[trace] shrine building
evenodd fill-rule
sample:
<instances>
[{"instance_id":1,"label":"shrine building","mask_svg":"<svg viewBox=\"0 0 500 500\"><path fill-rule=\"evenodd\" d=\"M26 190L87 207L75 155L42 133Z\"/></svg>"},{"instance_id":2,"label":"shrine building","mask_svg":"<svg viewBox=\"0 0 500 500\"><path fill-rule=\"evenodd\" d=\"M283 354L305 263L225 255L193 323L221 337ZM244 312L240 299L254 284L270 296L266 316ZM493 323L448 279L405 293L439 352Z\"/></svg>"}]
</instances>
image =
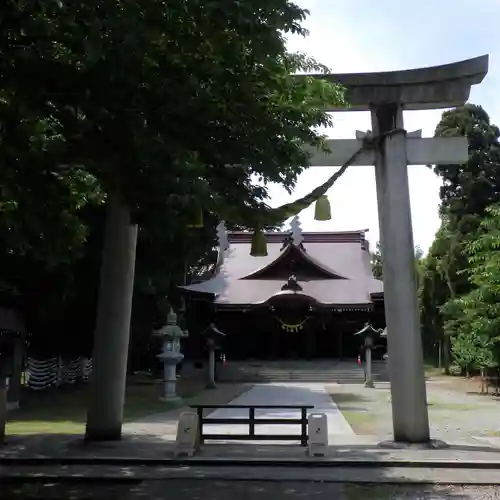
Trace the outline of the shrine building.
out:
<instances>
[{"instance_id":1,"label":"shrine building","mask_svg":"<svg viewBox=\"0 0 500 500\"><path fill-rule=\"evenodd\" d=\"M208 277L203 281L182 287L185 293L190 339L185 351L189 358L197 357L196 349L203 344L200 334L211 322L225 334L222 347L228 359L244 360L259 359L271 359L354 358L359 354L361 339L353 335L369 322L376 328L385 328L385 322L382 281L373 278L368 242L365 238L366 230L342 232L303 232L298 228L289 232L266 232L267 256L251 256L251 232L231 232L219 237L220 244L218 261Z\"/></svg>"}]
</instances>

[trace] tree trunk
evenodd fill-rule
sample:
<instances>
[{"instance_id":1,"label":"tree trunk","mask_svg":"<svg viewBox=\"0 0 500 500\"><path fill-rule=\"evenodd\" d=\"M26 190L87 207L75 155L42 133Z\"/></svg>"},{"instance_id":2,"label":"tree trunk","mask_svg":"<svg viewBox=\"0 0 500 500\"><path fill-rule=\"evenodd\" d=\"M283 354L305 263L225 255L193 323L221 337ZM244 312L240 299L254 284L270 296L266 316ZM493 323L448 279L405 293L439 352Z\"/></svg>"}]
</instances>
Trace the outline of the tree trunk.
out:
<instances>
[{"instance_id":1,"label":"tree trunk","mask_svg":"<svg viewBox=\"0 0 500 500\"><path fill-rule=\"evenodd\" d=\"M6 433L7 409L7 398L6 379L4 376L0 376L0 444L4 442Z\"/></svg>"},{"instance_id":2,"label":"tree trunk","mask_svg":"<svg viewBox=\"0 0 500 500\"><path fill-rule=\"evenodd\" d=\"M86 439L99 441L120 439L121 435L126 384L127 364L134 279L136 246L138 227L131 223L130 211L117 196L109 195L107 205L106 231L101 268L99 298L94 343L93 362L86 428Z\"/></svg>"},{"instance_id":3,"label":"tree trunk","mask_svg":"<svg viewBox=\"0 0 500 500\"><path fill-rule=\"evenodd\" d=\"M13 365L12 376L9 380L9 386L7 392L7 405L9 409L15 409L19 408L21 391L24 354L24 345L21 339L17 339L14 341L13 360Z\"/></svg>"},{"instance_id":4,"label":"tree trunk","mask_svg":"<svg viewBox=\"0 0 500 500\"><path fill-rule=\"evenodd\" d=\"M446 375L450 375L451 356L450 350L451 352L450 345L450 337L446 334L443 339L443 351L444 371Z\"/></svg>"},{"instance_id":5,"label":"tree trunk","mask_svg":"<svg viewBox=\"0 0 500 500\"><path fill-rule=\"evenodd\" d=\"M451 347L450 338L448 335L444 335L443 343L444 351L444 368L445 374L450 375L451 355ZM453 286L448 267L445 270L445 278L450 294L450 299L454 300L456 296L455 290Z\"/></svg>"}]
</instances>

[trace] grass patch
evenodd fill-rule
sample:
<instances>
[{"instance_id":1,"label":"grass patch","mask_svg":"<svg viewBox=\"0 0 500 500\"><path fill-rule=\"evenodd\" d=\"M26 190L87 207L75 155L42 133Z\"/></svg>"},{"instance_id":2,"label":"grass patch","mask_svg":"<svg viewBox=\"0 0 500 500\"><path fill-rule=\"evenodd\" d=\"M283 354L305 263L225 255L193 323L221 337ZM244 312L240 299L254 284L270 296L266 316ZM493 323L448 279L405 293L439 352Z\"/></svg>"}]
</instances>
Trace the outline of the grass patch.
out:
<instances>
[{"instance_id":1,"label":"grass patch","mask_svg":"<svg viewBox=\"0 0 500 500\"><path fill-rule=\"evenodd\" d=\"M478 409L479 405L469 404L447 403L433 402L429 402L427 407L431 410L435 410L464 411L473 411Z\"/></svg>"},{"instance_id":2,"label":"grass patch","mask_svg":"<svg viewBox=\"0 0 500 500\"><path fill-rule=\"evenodd\" d=\"M500 437L500 430L495 430L497 431L489 431L484 434L485 435L489 437Z\"/></svg>"},{"instance_id":3,"label":"grass patch","mask_svg":"<svg viewBox=\"0 0 500 500\"><path fill-rule=\"evenodd\" d=\"M9 412L6 428L7 435L45 434L82 434L85 429L88 390L86 386L53 389L37 392L31 391L26 389L22 395L21 409ZM153 414L170 410L179 405L163 402L159 400L162 388L160 383L137 383L132 379L127 385L124 409L124 422L132 422ZM199 381L184 381L180 380L178 384L178 395L188 400L195 396L203 390L203 383Z\"/></svg>"},{"instance_id":4,"label":"grass patch","mask_svg":"<svg viewBox=\"0 0 500 500\"><path fill-rule=\"evenodd\" d=\"M374 401L378 406L381 401L387 400L387 391L371 393L369 397L363 395L350 392L336 392L335 388L326 386L325 388L332 400L337 406L348 423L356 434L361 435L370 435L375 433L375 429L374 425L380 416L372 410ZM375 401L372 399L375 395Z\"/></svg>"},{"instance_id":5,"label":"grass patch","mask_svg":"<svg viewBox=\"0 0 500 500\"><path fill-rule=\"evenodd\" d=\"M445 376L444 369L442 368L437 367L431 364L424 364L424 368L426 377L436 377Z\"/></svg>"},{"instance_id":6,"label":"grass patch","mask_svg":"<svg viewBox=\"0 0 500 500\"><path fill-rule=\"evenodd\" d=\"M348 410L342 411L341 409L342 414L352 428L355 433L361 435L368 435L373 433L373 426L374 416L372 412L366 411L356 411Z\"/></svg>"}]
</instances>

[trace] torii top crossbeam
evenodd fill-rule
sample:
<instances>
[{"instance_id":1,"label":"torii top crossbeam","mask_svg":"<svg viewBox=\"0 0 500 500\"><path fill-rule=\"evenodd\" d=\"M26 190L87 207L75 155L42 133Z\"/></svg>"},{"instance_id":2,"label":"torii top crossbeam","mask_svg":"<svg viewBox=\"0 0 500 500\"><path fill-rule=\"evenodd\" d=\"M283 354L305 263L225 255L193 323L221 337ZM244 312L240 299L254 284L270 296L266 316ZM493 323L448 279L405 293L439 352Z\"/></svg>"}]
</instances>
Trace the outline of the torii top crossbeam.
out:
<instances>
[{"instance_id":1,"label":"torii top crossbeam","mask_svg":"<svg viewBox=\"0 0 500 500\"><path fill-rule=\"evenodd\" d=\"M488 54L478 57L444 65L424 68L387 72L308 75L341 84L346 88L346 99L351 107L345 108L330 106L327 111L361 111L368 110L374 105L390 102L400 104L407 110L435 109L453 107L463 105L468 99L472 85L480 83L484 78L488 70Z\"/></svg>"}]
</instances>

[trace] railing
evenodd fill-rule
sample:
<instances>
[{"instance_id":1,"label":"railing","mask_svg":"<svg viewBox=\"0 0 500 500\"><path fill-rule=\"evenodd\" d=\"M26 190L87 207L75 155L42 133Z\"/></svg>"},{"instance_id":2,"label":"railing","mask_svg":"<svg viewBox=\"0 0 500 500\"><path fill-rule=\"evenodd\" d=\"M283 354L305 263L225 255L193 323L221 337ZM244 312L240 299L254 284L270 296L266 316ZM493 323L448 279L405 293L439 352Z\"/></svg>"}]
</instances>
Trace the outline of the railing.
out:
<instances>
[{"instance_id":1,"label":"railing","mask_svg":"<svg viewBox=\"0 0 500 500\"><path fill-rule=\"evenodd\" d=\"M277 441L294 441L299 440L302 446L307 446L308 442L307 422L307 410L315 408L314 406L300 405L191 405L191 408L196 409L198 417L198 433L199 443L202 444L207 440L236 440L240 441L244 440ZM204 424L229 424L233 425L248 424L249 434L208 434L204 432ZM268 434L264 435L255 433L255 425L288 425L293 424L300 425L301 430L300 434ZM255 413L256 409L300 410L300 418L256 418ZM248 409L249 413L248 418L232 417L228 418L208 417L203 414L204 410L229 409Z\"/></svg>"}]
</instances>

